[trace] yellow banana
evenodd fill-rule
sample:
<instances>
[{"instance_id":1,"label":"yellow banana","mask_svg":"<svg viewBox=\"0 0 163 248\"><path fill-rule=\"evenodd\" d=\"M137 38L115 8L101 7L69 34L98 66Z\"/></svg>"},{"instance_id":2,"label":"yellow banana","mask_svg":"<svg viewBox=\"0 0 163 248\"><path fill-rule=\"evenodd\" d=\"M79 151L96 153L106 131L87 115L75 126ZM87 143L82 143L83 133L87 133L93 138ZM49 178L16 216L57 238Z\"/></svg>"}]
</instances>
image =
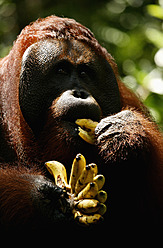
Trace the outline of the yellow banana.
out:
<instances>
[{"instance_id":1,"label":"yellow banana","mask_svg":"<svg viewBox=\"0 0 163 248\"><path fill-rule=\"evenodd\" d=\"M107 209L106 205L102 203L101 203L97 212L101 215L104 215Z\"/></svg>"},{"instance_id":2,"label":"yellow banana","mask_svg":"<svg viewBox=\"0 0 163 248\"><path fill-rule=\"evenodd\" d=\"M80 224L89 226L91 224L95 224L103 220L103 217L99 214L96 213L92 215L87 215L83 214L79 211L76 211L74 214L74 219L78 221Z\"/></svg>"},{"instance_id":3,"label":"yellow banana","mask_svg":"<svg viewBox=\"0 0 163 248\"><path fill-rule=\"evenodd\" d=\"M75 186L78 179L82 172L86 166L86 162L85 157L81 154L79 152L79 155L78 153L73 161L70 177L69 184L71 188L71 193L74 193L75 191Z\"/></svg>"},{"instance_id":4,"label":"yellow banana","mask_svg":"<svg viewBox=\"0 0 163 248\"><path fill-rule=\"evenodd\" d=\"M95 139L94 135L92 135L86 131L79 127L78 129L79 131L79 136L85 141L90 144L94 145L95 143Z\"/></svg>"},{"instance_id":5,"label":"yellow banana","mask_svg":"<svg viewBox=\"0 0 163 248\"><path fill-rule=\"evenodd\" d=\"M80 127L88 132L92 132L93 133L98 123L98 122L93 121L90 119L77 119L75 123L80 126Z\"/></svg>"},{"instance_id":6,"label":"yellow banana","mask_svg":"<svg viewBox=\"0 0 163 248\"><path fill-rule=\"evenodd\" d=\"M94 177L97 175L98 171L97 165L95 163L92 163L88 165L91 166L94 172Z\"/></svg>"},{"instance_id":7,"label":"yellow banana","mask_svg":"<svg viewBox=\"0 0 163 248\"><path fill-rule=\"evenodd\" d=\"M96 183L94 182L90 182L92 183L88 183L86 187L81 191L80 192L76 198L75 197L75 201L76 199L78 200L86 198L86 199L95 198L96 194L97 196L98 191L98 187Z\"/></svg>"},{"instance_id":8,"label":"yellow banana","mask_svg":"<svg viewBox=\"0 0 163 248\"><path fill-rule=\"evenodd\" d=\"M97 166L94 162L86 166L86 161L84 155L78 153L73 161L72 167L70 175L69 184L67 184L67 174L64 165L56 161L50 161L45 163L46 166L49 172L53 175L55 179L55 183L60 187L65 189L69 192L68 194L70 201L72 201L73 208L72 212L74 215L74 219L78 221L78 223L85 225L89 225L95 223L97 223L104 218L102 216L106 211L107 209L105 204L103 204L107 198L107 194L105 191L101 190L105 182L105 177L102 175L98 175L98 170ZM96 125L93 121L85 119L79 119L77 123L80 123L85 130L89 135L94 135L94 130Z\"/></svg>"},{"instance_id":9,"label":"yellow banana","mask_svg":"<svg viewBox=\"0 0 163 248\"><path fill-rule=\"evenodd\" d=\"M88 143L91 144L95 144L95 129L98 123L98 122L93 121L90 119L77 119L75 123L79 126L78 128L79 132L79 136Z\"/></svg>"},{"instance_id":10,"label":"yellow banana","mask_svg":"<svg viewBox=\"0 0 163 248\"><path fill-rule=\"evenodd\" d=\"M96 198L99 202L104 203L107 199L107 193L105 191L101 190L97 193Z\"/></svg>"},{"instance_id":11,"label":"yellow banana","mask_svg":"<svg viewBox=\"0 0 163 248\"><path fill-rule=\"evenodd\" d=\"M53 175L55 179L55 183L59 186L61 187L68 186L67 183L67 173L65 168L64 165L59 162L55 161L49 161L45 163L45 165L49 172Z\"/></svg>"},{"instance_id":12,"label":"yellow banana","mask_svg":"<svg viewBox=\"0 0 163 248\"><path fill-rule=\"evenodd\" d=\"M105 182L105 177L103 175L99 174L100 175L96 175L93 179L93 181L97 183L98 186L98 190L101 190Z\"/></svg>"},{"instance_id":13,"label":"yellow banana","mask_svg":"<svg viewBox=\"0 0 163 248\"><path fill-rule=\"evenodd\" d=\"M75 189L75 193L78 194L88 183L93 182L94 173L94 169L91 167L93 166L87 165L82 172L76 183Z\"/></svg>"},{"instance_id":14,"label":"yellow banana","mask_svg":"<svg viewBox=\"0 0 163 248\"><path fill-rule=\"evenodd\" d=\"M100 209L101 205L102 204L98 203L100 202L94 199L86 199L78 201L76 205L75 204L75 208L79 209L82 213L88 214L97 212Z\"/></svg>"}]
</instances>

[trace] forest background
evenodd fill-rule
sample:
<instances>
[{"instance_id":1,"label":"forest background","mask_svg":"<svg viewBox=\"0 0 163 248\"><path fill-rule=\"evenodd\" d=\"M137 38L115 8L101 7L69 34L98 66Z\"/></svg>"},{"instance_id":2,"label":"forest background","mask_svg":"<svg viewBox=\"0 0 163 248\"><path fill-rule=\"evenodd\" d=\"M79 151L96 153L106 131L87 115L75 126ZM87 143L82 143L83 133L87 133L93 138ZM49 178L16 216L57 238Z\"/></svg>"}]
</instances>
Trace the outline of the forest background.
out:
<instances>
[{"instance_id":1,"label":"forest background","mask_svg":"<svg viewBox=\"0 0 163 248\"><path fill-rule=\"evenodd\" d=\"M112 55L115 59L118 65L120 75L124 83L135 92L139 96L149 109L155 120L163 131L163 0L154 1L148 0L62 0L0 0L0 57L7 55L18 35L23 28L31 22L40 17L45 17L52 14L64 17L72 18L91 29L97 39Z\"/></svg>"}]
</instances>

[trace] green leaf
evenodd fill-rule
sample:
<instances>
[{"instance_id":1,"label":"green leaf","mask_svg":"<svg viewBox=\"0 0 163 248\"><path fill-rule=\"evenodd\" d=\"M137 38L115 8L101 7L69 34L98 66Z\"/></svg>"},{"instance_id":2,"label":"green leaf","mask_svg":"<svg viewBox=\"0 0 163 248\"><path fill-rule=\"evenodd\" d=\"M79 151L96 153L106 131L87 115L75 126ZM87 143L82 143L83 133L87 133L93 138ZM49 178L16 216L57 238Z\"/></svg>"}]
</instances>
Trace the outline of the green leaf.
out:
<instances>
[{"instance_id":1,"label":"green leaf","mask_svg":"<svg viewBox=\"0 0 163 248\"><path fill-rule=\"evenodd\" d=\"M147 28L145 32L145 33L147 37L150 41L151 42L152 42L156 47L161 48L163 47L163 33L160 31L153 28Z\"/></svg>"},{"instance_id":2,"label":"green leaf","mask_svg":"<svg viewBox=\"0 0 163 248\"><path fill-rule=\"evenodd\" d=\"M161 6L157 5L151 5L153 4L147 6L147 11L149 15L150 13L150 15L159 19L163 20L163 8Z\"/></svg>"}]
</instances>

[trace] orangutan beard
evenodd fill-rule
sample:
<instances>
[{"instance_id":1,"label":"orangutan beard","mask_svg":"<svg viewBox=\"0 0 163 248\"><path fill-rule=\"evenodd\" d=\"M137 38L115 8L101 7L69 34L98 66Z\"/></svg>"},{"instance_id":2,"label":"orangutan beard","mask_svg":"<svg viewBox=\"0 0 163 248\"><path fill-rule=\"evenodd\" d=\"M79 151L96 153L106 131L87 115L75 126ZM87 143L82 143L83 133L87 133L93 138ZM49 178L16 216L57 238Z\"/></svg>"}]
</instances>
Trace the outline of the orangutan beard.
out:
<instances>
[{"instance_id":1,"label":"orangutan beard","mask_svg":"<svg viewBox=\"0 0 163 248\"><path fill-rule=\"evenodd\" d=\"M42 154L42 159L40 160L45 161L56 160L62 163L66 166L66 167L68 171L71 167L73 160L78 153L82 153L86 158L88 161L93 158L94 158L97 153L97 150L95 153L95 146L89 144L84 141L79 137L78 132L78 126L74 123L64 120L59 116L57 114L53 107L51 107L48 113L48 117L45 125L42 131L39 136L38 141L39 146ZM89 161L92 162L96 162L94 161Z\"/></svg>"}]
</instances>

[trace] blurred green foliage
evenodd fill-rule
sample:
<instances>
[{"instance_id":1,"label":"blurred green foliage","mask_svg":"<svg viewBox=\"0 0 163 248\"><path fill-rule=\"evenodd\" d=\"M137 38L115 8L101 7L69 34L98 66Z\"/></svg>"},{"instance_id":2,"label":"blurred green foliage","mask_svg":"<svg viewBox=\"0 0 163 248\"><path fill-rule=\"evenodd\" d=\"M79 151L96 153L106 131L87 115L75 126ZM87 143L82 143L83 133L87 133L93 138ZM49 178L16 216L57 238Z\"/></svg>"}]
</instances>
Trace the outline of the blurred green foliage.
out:
<instances>
[{"instance_id":1,"label":"blurred green foliage","mask_svg":"<svg viewBox=\"0 0 163 248\"><path fill-rule=\"evenodd\" d=\"M143 101L148 107L156 121L163 131L163 0L154 1L148 0L88 0L28 0L0 0L0 57L6 56L11 47L13 42L23 27L35 20L39 17L43 17L54 14L60 16L73 18L91 29L99 41L112 55L115 59L118 65L120 74L124 83L140 96Z\"/></svg>"}]
</instances>

